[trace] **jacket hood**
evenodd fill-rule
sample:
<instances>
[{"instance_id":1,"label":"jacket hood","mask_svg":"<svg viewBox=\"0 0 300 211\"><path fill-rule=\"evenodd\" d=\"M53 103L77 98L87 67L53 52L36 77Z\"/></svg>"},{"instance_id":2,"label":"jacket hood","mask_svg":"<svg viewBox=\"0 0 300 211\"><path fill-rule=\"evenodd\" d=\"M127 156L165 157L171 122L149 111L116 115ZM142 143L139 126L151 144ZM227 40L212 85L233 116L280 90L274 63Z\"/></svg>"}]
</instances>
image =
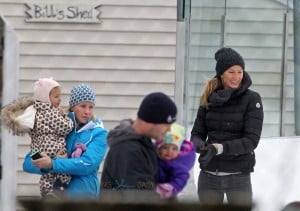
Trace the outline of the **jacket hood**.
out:
<instances>
[{"instance_id":1,"label":"jacket hood","mask_svg":"<svg viewBox=\"0 0 300 211\"><path fill-rule=\"evenodd\" d=\"M6 105L2 108L0 117L1 121L1 123L5 125L12 134L20 136L24 135L30 131L30 128L25 126L21 124L21 122L17 120L17 117L21 116L28 107L34 104L34 99L31 97L23 97L17 99L11 103Z\"/></svg>"},{"instance_id":2,"label":"jacket hood","mask_svg":"<svg viewBox=\"0 0 300 211\"><path fill-rule=\"evenodd\" d=\"M190 170L194 165L196 157L196 153L194 145L191 141L184 140L184 141L180 149L180 153L178 157L176 162L180 162L180 163L184 164L185 167Z\"/></svg>"},{"instance_id":3,"label":"jacket hood","mask_svg":"<svg viewBox=\"0 0 300 211\"><path fill-rule=\"evenodd\" d=\"M119 122L121 123L113 129L108 133L107 142L109 146L110 147L121 142L126 141L139 141L143 143L141 144L148 144L148 142L140 141L143 139L149 139L151 142L150 138L148 138L144 136L136 134L135 130L132 128L133 120L131 119L125 119ZM153 147L154 145L150 146Z\"/></svg>"},{"instance_id":4,"label":"jacket hood","mask_svg":"<svg viewBox=\"0 0 300 211\"><path fill-rule=\"evenodd\" d=\"M252 84L252 81L250 75L245 71L244 70L244 75L242 80L240 88L236 89L234 93L233 92L233 97L237 97L241 95L249 89Z\"/></svg>"}]
</instances>

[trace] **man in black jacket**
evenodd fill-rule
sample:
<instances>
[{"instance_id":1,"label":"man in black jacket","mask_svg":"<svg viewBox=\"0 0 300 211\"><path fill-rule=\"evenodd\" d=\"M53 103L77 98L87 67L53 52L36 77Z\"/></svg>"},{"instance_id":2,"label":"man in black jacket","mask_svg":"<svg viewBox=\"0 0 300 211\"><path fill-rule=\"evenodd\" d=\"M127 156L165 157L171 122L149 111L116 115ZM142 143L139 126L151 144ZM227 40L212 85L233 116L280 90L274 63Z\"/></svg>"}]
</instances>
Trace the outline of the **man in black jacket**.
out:
<instances>
[{"instance_id":1,"label":"man in black jacket","mask_svg":"<svg viewBox=\"0 0 300 211\"><path fill-rule=\"evenodd\" d=\"M110 148L105 160L103 172L102 172L100 197L104 200L118 200L126 201L151 200L151 196L155 196L155 188L157 180L158 167L157 164L157 154L152 140L162 140L166 132L170 130L171 124L176 121L177 108L174 102L166 95L160 92L155 92L146 96L143 100L138 111L136 120L126 119L121 121L119 125L109 132L108 137L108 144Z\"/></svg>"}]
</instances>

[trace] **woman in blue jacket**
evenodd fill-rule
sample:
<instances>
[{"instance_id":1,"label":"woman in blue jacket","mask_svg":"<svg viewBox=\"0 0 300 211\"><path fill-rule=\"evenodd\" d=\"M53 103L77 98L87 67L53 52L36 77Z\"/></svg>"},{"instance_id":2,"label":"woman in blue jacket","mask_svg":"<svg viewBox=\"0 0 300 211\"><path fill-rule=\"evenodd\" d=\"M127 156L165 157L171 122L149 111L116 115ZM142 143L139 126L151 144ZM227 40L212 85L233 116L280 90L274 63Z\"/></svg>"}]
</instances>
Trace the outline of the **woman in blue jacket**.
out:
<instances>
[{"instance_id":1,"label":"woman in blue jacket","mask_svg":"<svg viewBox=\"0 0 300 211\"><path fill-rule=\"evenodd\" d=\"M74 121L74 129L66 136L67 155L69 159L63 158L51 158L43 154L41 159L32 160L29 153L25 158L23 165L24 172L41 174L49 172L62 173L71 174L71 180L64 191L64 196L68 198L86 198L95 199L99 197L100 188L98 174L99 167L105 155L107 148L106 141L107 133L106 129L104 129L102 121L94 118L93 111L95 104L95 94L89 85L83 84L72 87L69 103L69 112L68 116Z\"/></svg>"}]
</instances>

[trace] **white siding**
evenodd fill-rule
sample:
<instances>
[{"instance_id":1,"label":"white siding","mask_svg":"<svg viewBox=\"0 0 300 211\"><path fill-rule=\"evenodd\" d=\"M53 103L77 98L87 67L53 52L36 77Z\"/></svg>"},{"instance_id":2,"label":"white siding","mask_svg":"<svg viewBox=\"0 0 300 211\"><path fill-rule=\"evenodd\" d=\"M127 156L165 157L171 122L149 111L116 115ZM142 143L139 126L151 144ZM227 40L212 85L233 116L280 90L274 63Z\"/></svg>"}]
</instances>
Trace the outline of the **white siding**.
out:
<instances>
[{"instance_id":1,"label":"white siding","mask_svg":"<svg viewBox=\"0 0 300 211\"><path fill-rule=\"evenodd\" d=\"M96 116L102 119L107 129L112 129L122 118L135 118L138 106L144 95L153 91L162 91L174 98L176 42L176 24L177 0L96 0L90 1L82 0L72 1L72 4L86 4L101 5L101 23L92 24L72 23L35 23L25 22L26 16L26 8L24 4L35 1L3 0L0 3L0 13L15 30L20 42L19 96L31 95L34 81L42 77L52 77L61 83L63 92L63 105L67 107L69 93L73 85L84 82L91 84L96 93L96 105L95 112ZM22 137L19 142L18 153L18 195L38 195L38 176L24 173L21 166L25 153L29 151L29 137ZM67 4L71 1L65 0L54 1L48 0L42 2Z\"/></svg>"},{"instance_id":2,"label":"white siding","mask_svg":"<svg viewBox=\"0 0 300 211\"><path fill-rule=\"evenodd\" d=\"M101 4L101 15L102 23L98 24L56 23L31 23L25 22L25 1L1 1L0 11L19 36L20 44L20 95L26 95L31 94L33 81L41 77L52 76L62 84L64 93L64 105L67 105L68 93L73 85L81 82L90 83L95 90L98 99L120 96L124 98L124 105L121 106L101 100L97 100L96 115L103 119L104 123L108 123L108 129L115 125L120 118L135 117L136 109L143 95L155 90L163 91L174 97L176 34L176 0L172 1L128 1L120 3L119 1L92 1L93 5ZM133 109L130 113L119 116L109 116L115 113L108 110L125 107ZM66 1L46 1L50 3L69 3ZM85 4L87 1L77 1L74 3ZM130 97L137 98L134 102L130 100ZM106 115L107 110L110 114Z\"/></svg>"},{"instance_id":3,"label":"white siding","mask_svg":"<svg viewBox=\"0 0 300 211\"><path fill-rule=\"evenodd\" d=\"M287 7L273 0L254 0L250 1L246 0L233 0L227 2L227 20L225 40L225 46L230 46L237 50L244 58L247 70L250 74L253 84L251 88L257 91L261 94L263 102L265 114L262 136L279 136L280 105L281 66L283 37L283 15ZM189 111L187 117L189 125L192 125L198 108L200 95L202 91L202 88L207 79L213 76L215 66L214 53L220 47L221 31L221 17L224 13L224 0L218 0L212 1L208 0L194 1L192 11L190 49L189 72L190 79L188 87L190 99ZM288 40L289 50L288 48L287 99L285 124L286 135L294 135L294 119L293 114L294 110L293 103L293 74L294 70L293 61L293 34L292 11L290 11L289 39Z\"/></svg>"}]
</instances>

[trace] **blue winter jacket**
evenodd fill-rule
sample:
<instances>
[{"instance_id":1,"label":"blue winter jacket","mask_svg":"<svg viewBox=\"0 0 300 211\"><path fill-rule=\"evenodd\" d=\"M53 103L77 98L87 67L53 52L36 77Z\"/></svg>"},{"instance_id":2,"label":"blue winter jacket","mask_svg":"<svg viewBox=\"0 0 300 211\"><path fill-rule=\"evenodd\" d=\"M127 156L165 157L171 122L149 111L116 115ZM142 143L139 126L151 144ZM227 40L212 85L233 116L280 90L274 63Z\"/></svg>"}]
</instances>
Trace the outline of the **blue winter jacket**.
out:
<instances>
[{"instance_id":1,"label":"blue winter jacket","mask_svg":"<svg viewBox=\"0 0 300 211\"><path fill-rule=\"evenodd\" d=\"M63 173L70 174L72 178L65 191L67 198L99 198L100 187L98 175L99 167L104 158L107 148L106 142L107 132L104 128L101 120L97 119L93 121L89 121L77 131L76 128L76 123L74 113L70 112L68 115L73 121L75 126L73 130L67 135L66 140L67 152L69 159L61 158L56 158L52 159L52 169L37 169L32 163L30 153L27 154L23 163L23 170L26 172L40 174L47 172ZM75 149L76 142L86 144L87 150L78 158L70 158L72 153Z\"/></svg>"}]
</instances>

